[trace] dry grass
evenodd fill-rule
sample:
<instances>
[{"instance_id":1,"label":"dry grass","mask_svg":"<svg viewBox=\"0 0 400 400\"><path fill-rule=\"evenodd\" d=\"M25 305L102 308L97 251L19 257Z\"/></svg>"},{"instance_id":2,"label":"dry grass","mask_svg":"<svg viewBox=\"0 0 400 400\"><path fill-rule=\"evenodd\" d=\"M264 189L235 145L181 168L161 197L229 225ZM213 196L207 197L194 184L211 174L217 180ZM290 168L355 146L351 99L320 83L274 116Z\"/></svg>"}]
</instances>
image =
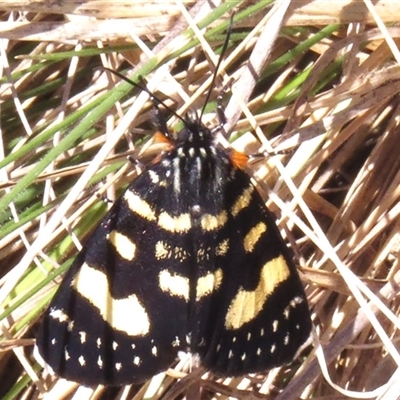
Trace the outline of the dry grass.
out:
<instances>
[{"instance_id":1,"label":"dry grass","mask_svg":"<svg viewBox=\"0 0 400 400\"><path fill-rule=\"evenodd\" d=\"M225 34L231 10L235 10L235 24L220 83L234 79L232 91L225 96L231 144L250 153L267 150L291 149L288 155L267 157L249 168L268 206L276 213L298 257L316 329L329 363L328 372L336 385L360 393L389 384L369 398L394 399L400 391L396 386L396 365L400 365L397 343L399 274L398 270L400 218L399 125L400 58L396 52L400 29L392 25L386 31L361 2L294 2L288 12L283 1L271 9L267 2L230 1L210 10L208 1L163 3L164 10L150 2L108 2L85 1L83 7L63 0L46 9L46 2L0 1L2 41L0 51L2 74L1 96L0 303L0 398L91 398L73 385L44 374L32 354L33 340L40 315L77 250L76 246L104 215L106 208L99 195L114 199L136 174L134 166L125 161L128 154L140 160L159 150L149 147L151 107L147 99L128 84L95 67L108 66L132 78L145 77L149 87L181 113L201 106ZM202 385L204 398L343 398L325 379L310 346L300 359L288 366L249 377L219 380L205 373L200 382L198 370L186 375L188 366L180 362L173 371L154 380L151 385L107 391L108 398L179 398L195 382ZM388 24L400 14L396 2L380 1L375 10ZM194 18L203 30L190 30Z\"/></svg>"}]
</instances>

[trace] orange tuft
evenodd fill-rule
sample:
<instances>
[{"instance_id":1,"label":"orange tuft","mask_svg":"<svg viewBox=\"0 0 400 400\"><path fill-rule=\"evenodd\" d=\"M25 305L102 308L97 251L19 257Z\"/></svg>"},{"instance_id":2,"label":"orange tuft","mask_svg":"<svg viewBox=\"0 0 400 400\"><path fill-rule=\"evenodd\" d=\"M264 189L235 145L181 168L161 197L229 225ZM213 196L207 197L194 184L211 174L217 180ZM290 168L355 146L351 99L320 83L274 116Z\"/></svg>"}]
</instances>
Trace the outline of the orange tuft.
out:
<instances>
[{"instance_id":1,"label":"orange tuft","mask_svg":"<svg viewBox=\"0 0 400 400\"><path fill-rule=\"evenodd\" d=\"M153 137L154 142L157 143L162 143L172 145L172 143L169 138L160 131L157 131Z\"/></svg>"},{"instance_id":2,"label":"orange tuft","mask_svg":"<svg viewBox=\"0 0 400 400\"><path fill-rule=\"evenodd\" d=\"M157 131L153 137L153 139L154 143L159 144L165 145L165 149L162 150L166 151L169 151L175 147L175 145L173 141L160 131Z\"/></svg>"},{"instance_id":3,"label":"orange tuft","mask_svg":"<svg viewBox=\"0 0 400 400\"><path fill-rule=\"evenodd\" d=\"M230 158L235 167L236 167L240 169L244 169L246 166L249 159L249 156L245 154L232 149L230 154Z\"/></svg>"}]
</instances>

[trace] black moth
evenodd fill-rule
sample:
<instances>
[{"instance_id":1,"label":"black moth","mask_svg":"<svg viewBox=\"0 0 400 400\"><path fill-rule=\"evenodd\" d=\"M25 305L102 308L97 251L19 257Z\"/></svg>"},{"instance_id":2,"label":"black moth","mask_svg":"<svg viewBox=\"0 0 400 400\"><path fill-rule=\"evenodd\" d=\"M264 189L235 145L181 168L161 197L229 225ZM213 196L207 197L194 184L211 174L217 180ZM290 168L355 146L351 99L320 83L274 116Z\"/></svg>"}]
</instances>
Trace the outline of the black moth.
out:
<instances>
[{"instance_id":1,"label":"black moth","mask_svg":"<svg viewBox=\"0 0 400 400\"><path fill-rule=\"evenodd\" d=\"M182 119L185 127L175 136L168 132L164 121L159 121L163 129L161 140L168 143L168 149L159 160L132 182L124 194L116 202L89 238L68 272L45 314L37 340L38 349L45 362L61 377L87 385L117 385L139 383L168 368L181 350L198 354L201 363L211 371L224 376L233 376L262 371L291 361L297 351L309 336L311 325L307 301L295 266L270 212L243 169L247 157L215 144L215 133L203 125L200 117Z\"/></svg>"}]
</instances>

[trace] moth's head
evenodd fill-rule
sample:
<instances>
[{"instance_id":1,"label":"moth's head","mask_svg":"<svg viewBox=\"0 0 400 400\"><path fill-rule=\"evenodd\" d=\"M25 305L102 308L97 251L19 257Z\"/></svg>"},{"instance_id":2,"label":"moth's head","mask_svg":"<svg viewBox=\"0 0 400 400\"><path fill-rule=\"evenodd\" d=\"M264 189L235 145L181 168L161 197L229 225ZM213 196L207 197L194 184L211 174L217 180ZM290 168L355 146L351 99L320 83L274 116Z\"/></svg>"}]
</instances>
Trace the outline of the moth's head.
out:
<instances>
[{"instance_id":1,"label":"moth's head","mask_svg":"<svg viewBox=\"0 0 400 400\"><path fill-rule=\"evenodd\" d=\"M169 130L165 124L163 129L159 129L153 138L154 142L163 144L165 146L163 150L168 152L180 149L179 151L186 154L189 150L192 154L193 149L201 149L208 148L214 144L215 134L213 130L206 127L201 121L198 114L194 111L188 113L183 117L178 117L180 120L181 129L176 131L172 130Z\"/></svg>"},{"instance_id":2,"label":"moth's head","mask_svg":"<svg viewBox=\"0 0 400 400\"><path fill-rule=\"evenodd\" d=\"M184 126L178 133L176 137L176 141L178 145L184 143L189 143L192 145L196 145L209 144L213 139L213 135L210 129L209 129L203 124L199 118L197 113L195 111L191 112L188 112L183 120Z\"/></svg>"}]
</instances>

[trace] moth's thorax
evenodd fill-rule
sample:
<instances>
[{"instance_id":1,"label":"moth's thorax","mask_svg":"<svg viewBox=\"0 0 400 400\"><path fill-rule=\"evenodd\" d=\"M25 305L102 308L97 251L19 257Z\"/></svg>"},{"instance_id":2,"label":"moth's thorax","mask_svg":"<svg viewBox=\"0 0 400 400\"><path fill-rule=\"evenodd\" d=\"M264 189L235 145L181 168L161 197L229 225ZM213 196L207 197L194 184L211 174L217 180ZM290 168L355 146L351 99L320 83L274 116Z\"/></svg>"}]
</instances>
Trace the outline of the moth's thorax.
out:
<instances>
[{"instance_id":1,"label":"moth's thorax","mask_svg":"<svg viewBox=\"0 0 400 400\"><path fill-rule=\"evenodd\" d=\"M172 186L173 200L178 200L186 203L186 207L190 208L196 205L202 208L203 204L198 204L198 199L203 198L209 208L214 203L216 208L220 207L224 197L223 186L223 179L230 175L233 167L227 152L216 144L213 136L210 130L204 126L194 127L189 126L183 129L179 132L175 147L166 154L161 164L168 182Z\"/></svg>"}]
</instances>

